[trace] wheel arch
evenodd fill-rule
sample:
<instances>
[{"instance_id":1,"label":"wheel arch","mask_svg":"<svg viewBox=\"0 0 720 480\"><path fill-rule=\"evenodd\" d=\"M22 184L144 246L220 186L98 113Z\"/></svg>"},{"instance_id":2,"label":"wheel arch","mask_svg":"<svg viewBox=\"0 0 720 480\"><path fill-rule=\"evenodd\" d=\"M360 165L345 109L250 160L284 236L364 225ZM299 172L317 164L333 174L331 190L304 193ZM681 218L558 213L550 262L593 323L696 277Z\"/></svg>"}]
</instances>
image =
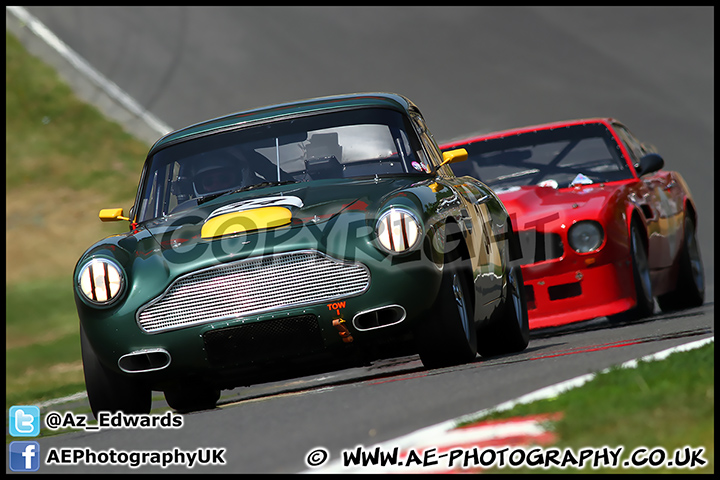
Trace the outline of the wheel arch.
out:
<instances>
[{"instance_id":1,"label":"wheel arch","mask_svg":"<svg viewBox=\"0 0 720 480\"><path fill-rule=\"evenodd\" d=\"M627 237L629 243L631 240L631 232L633 225L637 225L640 230L643 244L647 252L648 251L649 245L648 234L646 226L643 220L643 215L637 208L631 209L631 211L627 218L628 218L627 225Z\"/></svg>"},{"instance_id":2,"label":"wheel arch","mask_svg":"<svg viewBox=\"0 0 720 480\"><path fill-rule=\"evenodd\" d=\"M684 203L684 211L692 220L696 230L698 225L697 218L697 212L693 201L686 197Z\"/></svg>"},{"instance_id":3,"label":"wheel arch","mask_svg":"<svg viewBox=\"0 0 720 480\"><path fill-rule=\"evenodd\" d=\"M469 250L465 233L457 219L451 216L450 216L445 219L444 227L445 233L445 242L443 252L443 261L453 260L459 257L463 259L469 259L470 257ZM448 253L447 249L448 241L451 235L455 235L459 241L457 246L454 246Z\"/></svg>"},{"instance_id":4,"label":"wheel arch","mask_svg":"<svg viewBox=\"0 0 720 480\"><path fill-rule=\"evenodd\" d=\"M443 254L443 265L459 258L465 261L469 261L468 278L467 277L468 284L472 286L473 293L470 297L471 305L471 311L474 311L478 301L477 292L475 288L475 279L473 269L473 265L470 256L470 250L467 243L467 239L460 223L456 218L449 216L445 219L444 229L445 231L445 242ZM448 239L450 235L456 235L458 239L458 245L453 247L449 252L447 251Z\"/></svg>"}]
</instances>

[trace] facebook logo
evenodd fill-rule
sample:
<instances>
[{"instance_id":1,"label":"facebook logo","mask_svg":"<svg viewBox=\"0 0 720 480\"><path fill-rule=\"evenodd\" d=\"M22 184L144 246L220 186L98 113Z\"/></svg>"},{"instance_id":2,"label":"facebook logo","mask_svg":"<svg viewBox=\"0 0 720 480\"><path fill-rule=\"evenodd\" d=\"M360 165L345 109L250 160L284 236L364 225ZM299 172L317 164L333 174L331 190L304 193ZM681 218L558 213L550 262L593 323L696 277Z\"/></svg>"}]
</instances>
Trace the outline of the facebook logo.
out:
<instances>
[{"instance_id":1,"label":"facebook logo","mask_svg":"<svg viewBox=\"0 0 720 480\"><path fill-rule=\"evenodd\" d=\"M39 469L40 459L40 448L39 443L32 441L14 441L10 443L9 450L9 466L11 471L23 472L36 471Z\"/></svg>"},{"instance_id":2,"label":"facebook logo","mask_svg":"<svg viewBox=\"0 0 720 480\"><path fill-rule=\"evenodd\" d=\"M40 409L36 406L12 406L9 411L9 432L11 436L18 437L27 437L38 436L40 431Z\"/></svg>"}]
</instances>

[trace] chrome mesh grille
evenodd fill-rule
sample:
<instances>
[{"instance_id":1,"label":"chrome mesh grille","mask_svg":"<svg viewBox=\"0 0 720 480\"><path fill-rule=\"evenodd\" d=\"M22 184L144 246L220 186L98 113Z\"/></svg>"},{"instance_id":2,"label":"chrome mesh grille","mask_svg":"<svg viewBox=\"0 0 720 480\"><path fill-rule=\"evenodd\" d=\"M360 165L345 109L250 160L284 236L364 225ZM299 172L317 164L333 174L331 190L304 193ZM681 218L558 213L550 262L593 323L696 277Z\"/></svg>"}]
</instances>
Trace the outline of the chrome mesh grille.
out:
<instances>
[{"instance_id":1,"label":"chrome mesh grille","mask_svg":"<svg viewBox=\"0 0 720 480\"><path fill-rule=\"evenodd\" d=\"M316 251L301 251L242 260L195 272L177 279L164 294L138 311L137 322L145 332L157 332L259 313L286 307L315 304L362 293L369 287L370 276L368 269L362 264L342 262Z\"/></svg>"}]
</instances>

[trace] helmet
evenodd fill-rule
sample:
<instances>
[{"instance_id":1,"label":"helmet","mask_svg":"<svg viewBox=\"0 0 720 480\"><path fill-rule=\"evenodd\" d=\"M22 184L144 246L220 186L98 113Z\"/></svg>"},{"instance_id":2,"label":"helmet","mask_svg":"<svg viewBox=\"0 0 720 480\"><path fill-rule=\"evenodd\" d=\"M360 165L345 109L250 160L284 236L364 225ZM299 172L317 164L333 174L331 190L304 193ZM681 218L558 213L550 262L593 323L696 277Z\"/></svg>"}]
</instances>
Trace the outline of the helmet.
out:
<instances>
[{"instance_id":1,"label":"helmet","mask_svg":"<svg viewBox=\"0 0 720 480\"><path fill-rule=\"evenodd\" d=\"M234 188L239 188L250 184L250 170L246 160L234 156L227 153L220 154L216 152L204 154L201 160L197 162L193 169L192 178L193 188L195 196L199 197L215 193L224 192Z\"/></svg>"}]
</instances>

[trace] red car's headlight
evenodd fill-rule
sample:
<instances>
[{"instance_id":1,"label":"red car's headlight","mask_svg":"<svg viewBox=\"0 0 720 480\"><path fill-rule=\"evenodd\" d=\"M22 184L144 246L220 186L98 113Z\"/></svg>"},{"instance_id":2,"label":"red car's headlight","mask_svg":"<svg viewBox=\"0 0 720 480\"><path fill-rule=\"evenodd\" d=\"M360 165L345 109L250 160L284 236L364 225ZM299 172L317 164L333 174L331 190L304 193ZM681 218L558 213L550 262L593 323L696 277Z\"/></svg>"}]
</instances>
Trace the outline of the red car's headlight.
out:
<instances>
[{"instance_id":1,"label":"red car's headlight","mask_svg":"<svg viewBox=\"0 0 720 480\"><path fill-rule=\"evenodd\" d=\"M571 247L579 253L588 253L597 250L602 244L604 239L604 235L602 227L597 221L579 221L571 226L568 232L568 241Z\"/></svg>"}]
</instances>

